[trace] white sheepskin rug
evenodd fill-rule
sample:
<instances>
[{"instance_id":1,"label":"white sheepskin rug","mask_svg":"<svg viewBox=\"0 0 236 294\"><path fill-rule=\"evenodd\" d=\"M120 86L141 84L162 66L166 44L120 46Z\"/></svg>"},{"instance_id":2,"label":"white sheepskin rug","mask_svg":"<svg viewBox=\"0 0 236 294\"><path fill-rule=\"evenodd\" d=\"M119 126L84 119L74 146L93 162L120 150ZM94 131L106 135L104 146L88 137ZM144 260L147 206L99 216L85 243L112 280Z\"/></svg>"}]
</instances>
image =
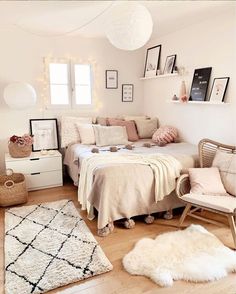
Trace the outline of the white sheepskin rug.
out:
<instances>
[{"instance_id":1,"label":"white sheepskin rug","mask_svg":"<svg viewBox=\"0 0 236 294\"><path fill-rule=\"evenodd\" d=\"M123 259L123 264L126 271L133 275L143 275L152 279L154 282L163 287L172 286L174 280L182 280L194 282L207 282L217 280L226 276L230 272L236 272L236 252L223 245L221 241L203 227L199 225L190 225L187 229L174 232L165 233L156 237L156 239L144 238L137 242L133 250L128 253Z\"/></svg>"},{"instance_id":2,"label":"white sheepskin rug","mask_svg":"<svg viewBox=\"0 0 236 294\"><path fill-rule=\"evenodd\" d=\"M99 245L81 217L71 200L60 200L60 201L44 203L37 205L18 207L12 208L6 211L5 220L5 294L16 294L43 293L55 288L100 274L110 271L112 266Z\"/></svg>"}]
</instances>

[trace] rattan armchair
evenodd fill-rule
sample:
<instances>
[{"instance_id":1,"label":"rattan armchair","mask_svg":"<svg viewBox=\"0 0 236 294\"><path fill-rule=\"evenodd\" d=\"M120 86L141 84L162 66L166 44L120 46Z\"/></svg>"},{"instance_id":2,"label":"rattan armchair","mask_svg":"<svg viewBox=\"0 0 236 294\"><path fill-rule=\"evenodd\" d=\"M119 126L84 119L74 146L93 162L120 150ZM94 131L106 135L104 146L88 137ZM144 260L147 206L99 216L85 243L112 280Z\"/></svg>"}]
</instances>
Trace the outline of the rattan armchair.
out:
<instances>
[{"instance_id":1,"label":"rattan armchair","mask_svg":"<svg viewBox=\"0 0 236 294\"><path fill-rule=\"evenodd\" d=\"M185 202L186 206L180 218L179 222L179 226L181 227L186 217L189 216L215 224L219 224L219 222L204 217L199 214L194 213L200 210L205 210L213 212L222 215L226 216L231 230L234 242L236 248L236 228L235 224L236 216L236 199L236 195L228 196L217 196L220 197L225 197L224 201L227 209L222 205L218 205L216 210L216 205L213 203L216 198L211 196L205 197L202 195L200 203L191 198L189 177L188 174L184 174L179 177L177 181L176 192L177 196L184 202ZM211 167L215 154L218 149L228 152L236 154L236 146L232 146L219 143L209 139L204 139L200 141L198 146L199 150L199 155L200 167Z\"/></svg>"}]
</instances>

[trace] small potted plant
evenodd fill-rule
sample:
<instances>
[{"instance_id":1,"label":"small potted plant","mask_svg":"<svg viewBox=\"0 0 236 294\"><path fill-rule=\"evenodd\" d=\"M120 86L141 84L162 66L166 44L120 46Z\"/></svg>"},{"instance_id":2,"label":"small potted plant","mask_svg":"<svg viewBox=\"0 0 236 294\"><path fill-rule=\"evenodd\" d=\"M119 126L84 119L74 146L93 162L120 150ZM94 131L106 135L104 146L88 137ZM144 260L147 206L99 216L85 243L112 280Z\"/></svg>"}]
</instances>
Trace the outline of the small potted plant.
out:
<instances>
[{"instance_id":1,"label":"small potted plant","mask_svg":"<svg viewBox=\"0 0 236 294\"><path fill-rule=\"evenodd\" d=\"M33 141L33 137L28 134L24 134L23 136L18 136L14 135L10 137L8 145L9 153L12 157L17 158L27 157L31 154Z\"/></svg>"}]
</instances>

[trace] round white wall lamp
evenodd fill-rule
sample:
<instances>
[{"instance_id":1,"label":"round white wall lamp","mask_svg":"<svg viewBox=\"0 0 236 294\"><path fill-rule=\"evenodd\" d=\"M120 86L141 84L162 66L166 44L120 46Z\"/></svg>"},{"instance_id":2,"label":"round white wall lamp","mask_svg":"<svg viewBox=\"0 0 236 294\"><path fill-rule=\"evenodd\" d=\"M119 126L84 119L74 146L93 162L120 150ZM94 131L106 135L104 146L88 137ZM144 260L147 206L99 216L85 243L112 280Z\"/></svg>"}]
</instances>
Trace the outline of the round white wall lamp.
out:
<instances>
[{"instance_id":1,"label":"round white wall lamp","mask_svg":"<svg viewBox=\"0 0 236 294\"><path fill-rule=\"evenodd\" d=\"M111 14L111 19L107 26L107 30L106 35L111 44L117 48L125 50L135 50L145 45L149 39L152 33L153 26L153 22L150 13L146 7L140 4L132 3L128 3L126 2L115 5L112 9Z\"/></svg>"},{"instance_id":2,"label":"round white wall lamp","mask_svg":"<svg viewBox=\"0 0 236 294\"><path fill-rule=\"evenodd\" d=\"M16 82L8 85L5 87L3 95L5 101L8 106L13 109L26 109L31 107L35 105L37 96L34 88L29 84L20 82Z\"/></svg>"}]
</instances>

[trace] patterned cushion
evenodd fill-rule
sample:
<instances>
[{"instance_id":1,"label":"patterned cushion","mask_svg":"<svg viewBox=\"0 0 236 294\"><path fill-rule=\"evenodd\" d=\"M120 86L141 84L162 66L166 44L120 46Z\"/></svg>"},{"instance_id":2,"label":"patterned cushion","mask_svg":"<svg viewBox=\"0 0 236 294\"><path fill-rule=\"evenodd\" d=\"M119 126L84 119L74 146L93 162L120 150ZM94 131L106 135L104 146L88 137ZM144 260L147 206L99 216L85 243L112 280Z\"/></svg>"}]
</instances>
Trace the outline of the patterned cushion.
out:
<instances>
[{"instance_id":1,"label":"patterned cushion","mask_svg":"<svg viewBox=\"0 0 236 294\"><path fill-rule=\"evenodd\" d=\"M227 192L234 196L236 196L236 154L231 153L227 153L221 150L217 150L216 154L213 161L212 166L217 167L219 168L221 179L225 188Z\"/></svg>"},{"instance_id":2,"label":"patterned cushion","mask_svg":"<svg viewBox=\"0 0 236 294\"><path fill-rule=\"evenodd\" d=\"M153 134L152 138L153 142L157 144L158 145L165 145L172 142L175 142L178 136L178 132L177 129L171 126L162 126Z\"/></svg>"},{"instance_id":3,"label":"patterned cushion","mask_svg":"<svg viewBox=\"0 0 236 294\"><path fill-rule=\"evenodd\" d=\"M127 133L129 142L130 141L137 141L139 139L136 128L135 123L135 122L131 120L132 121L126 121L118 119L112 118L108 118L107 121L108 121L108 125L113 126L125 126Z\"/></svg>"},{"instance_id":4,"label":"patterned cushion","mask_svg":"<svg viewBox=\"0 0 236 294\"><path fill-rule=\"evenodd\" d=\"M66 147L70 144L80 142L80 138L76 123L82 124L83 123L92 123L92 118L90 117L72 117L66 116L61 118L61 146L62 148Z\"/></svg>"}]
</instances>

